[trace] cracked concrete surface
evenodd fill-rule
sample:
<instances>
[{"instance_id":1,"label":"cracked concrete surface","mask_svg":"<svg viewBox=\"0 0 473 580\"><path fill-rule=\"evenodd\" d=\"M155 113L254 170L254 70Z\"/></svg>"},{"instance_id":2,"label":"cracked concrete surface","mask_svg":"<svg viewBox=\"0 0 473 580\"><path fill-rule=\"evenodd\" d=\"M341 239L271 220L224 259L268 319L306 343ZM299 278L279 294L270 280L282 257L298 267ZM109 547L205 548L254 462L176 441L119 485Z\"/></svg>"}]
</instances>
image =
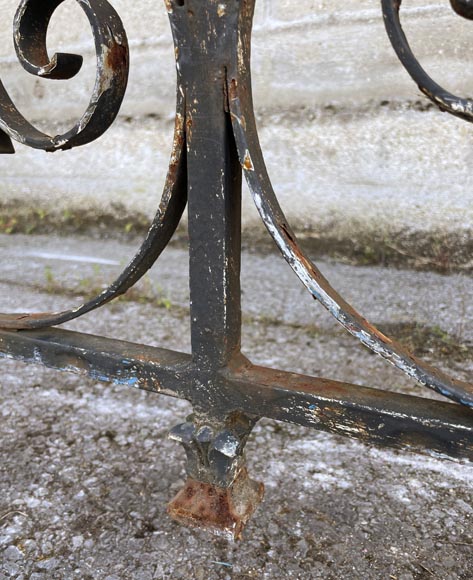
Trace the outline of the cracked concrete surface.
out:
<instances>
[{"instance_id":1,"label":"cracked concrete surface","mask_svg":"<svg viewBox=\"0 0 473 580\"><path fill-rule=\"evenodd\" d=\"M119 580L287 578L426 579L470 580L473 566L473 465L372 447L350 440L263 419L250 439L247 454L252 475L266 483L266 500L246 529L243 542L235 544L175 525L165 514L165 505L184 481L184 453L165 437L169 428L184 419L190 408L185 402L115 386L2 359L0 421L0 578L23 580ZM244 350L255 363L431 396L379 358L371 355L334 325L325 312L313 302L278 255L243 254ZM79 299L76 289L109 280L135 248L128 244L77 238L0 236L0 259L5 272L0 283L3 311L62 308ZM467 342L472 340L471 277L376 268L359 268L323 260L321 267L337 288L374 322L413 320L436 325ZM166 307L141 303L139 299L119 302L67 326L73 329L189 351L187 253L174 246L167 249L149 276L149 283L167 298ZM459 376L471 376L472 360L454 362L432 351L430 359Z\"/></svg>"}]
</instances>

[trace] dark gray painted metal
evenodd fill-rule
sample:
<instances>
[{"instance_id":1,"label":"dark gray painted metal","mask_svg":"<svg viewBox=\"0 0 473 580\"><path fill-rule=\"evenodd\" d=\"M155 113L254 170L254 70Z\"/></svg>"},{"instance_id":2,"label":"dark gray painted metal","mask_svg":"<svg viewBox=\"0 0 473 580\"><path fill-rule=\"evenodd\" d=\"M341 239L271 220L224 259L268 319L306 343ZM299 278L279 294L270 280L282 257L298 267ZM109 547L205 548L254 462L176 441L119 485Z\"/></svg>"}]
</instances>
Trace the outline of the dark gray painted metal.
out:
<instances>
[{"instance_id":1,"label":"dark gray painted metal","mask_svg":"<svg viewBox=\"0 0 473 580\"><path fill-rule=\"evenodd\" d=\"M132 386L190 400L196 413L171 431L171 437L183 444L188 457L189 493L202 493L207 498L213 525L219 517L211 497L228 499L223 519L240 531L263 492L247 479L243 449L255 423L263 416L385 445L457 457L473 459L473 385L453 378L419 360L371 325L338 294L301 249L274 195L259 145L251 94L250 51L252 22L255 0L165 0L175 43L177 66L177 112L173 151L164 194L155 219L140 250L121 276L104 293L78 308L57 314L52 313L0 315L0 355L64 370L84 373L98 380ZM242 169L263 222L289 264L313 296L357 339L420 383L461 404L446 403L254 366L240 351L241 312L240 307L241 183ZM189 198L189 237L192 355L49 328L91 311L126 291L150 268L170 240ZM94 139L105 130L117 114L126 84L128 60L126 38L118 16L105 0L78 1L89 16L96 40L98 67L94 109L87 126L75 128L61 140L38 134L17 112L0 83L0 152L13 153L12 138L31 146L51 150L76 146ZM42 3L22 0L15 21L15 42L20 63L31 73L50 78L69 78L79 70L81 59L74 55L47 56L45 41L49 19L61 0L47 0ZM388 33L401 60L426 95L443 109L468 120L473 120L473 105L444 91L429 78L412 55L399 23L400 0L381 0ZM470 2L451 0L452 7L460 14L470 18ZM120 47L114 65L104 69L106 57L116 44ZM97 100L97 87L103 88L104 71L110 74L108 87ZM247 504L236 517L232 498ZM172 508L182 514L182 496ZM189 506L187 513L194 517L196 505Z\"/></svg>"},{"instance_id":2,"label":"dark gray painted metal","mask_svg":"<svg viewBox=\"0 0 473 580\"><path fill-rule=\"evenodd\" d=\"M186 452L187 458L187 473L190 478L197 481L202 481L221 488L226 488L231 486L244 467L244 450L247 440L257 420L237 411L233 416L229 416L223 425L216 428L209 422L200 423L196 416L189 417L187 422L179 425L172 429L170 433L170 438L182 444Z\"/></svg>"},{"instance_id":3,"label":"dark gray painted metal","mask_svg":"<svg viewBox=\"0 0 473 580\"><path fill-rule=\"evenodd\" d=\"M235 431L235 418L254 415L255 411L262 416L355 438L380 445L405 448L416 451L473 459L473 415L469 409L459 405L349 384L322 378L310 377L247 364L223 369L218 372L221 394L214 402L214 412L230 418L225 429ZM125 385L189 400L194 405L201 405L201 394L193 387L197 368L191 356L169 350L57 329L13 332L0 331L0 355L61 370L87 375L97 380ZM196 430L192 425L172 431L175 439L181 437L186 444L190 442ZM246 440L245 429L236 431L237 438Z\"/></svg>"},{"instance_id":4,"label":"dark gray painted metal","mask_svg":"<svg viewBox=\"0 0 473 580\"><path fill-rule=\"evenodd\" d=\"M227 364L240 349L241 310L240 305L240 272L241 174L232 131L226 96L226 66L235 47L239 2L202 2L198 0L187 0L182 6L175 3L169 15L175 43L177 59L178 84L184 95L185 100L189 219L191 330L193 356L204 373ZM224 5L226 13L218 15Z\"/></svg>"},{"instance_id":5,"label":"dark gray painted metal","mask_svg":"<svg viewBox=\"0 0 473 580\"><path fill-rule=\"evenodd\" d=\"M473 19L473 0L450 0L451 5L455 12L461 16L467 19Z\"/></svg>"},{"instance_id":6,"label":"dark gray painted metal","mask_svg":"<svg viewBox=\"0 0 473 580\"><path fill-rule=\"evenodd\" d=\"M187 354L86 334L77 333L60 329L44 329L28 331L0 331L0 356L19 360L30 363L41 364L49 368L86 375L96 380L129 386L182 398L187 398L190 390L191 357Z\"/></svg>"},{"instance_id":7,"label":"dark gray painted metal","mask_svg":"<svg viewBox=\"0 0 473 580\"><path fill-rule=\"evenodd\" d=\"M402 0L381 0L383 14L386 30L392 45L397 55L411 77L424 95L428 98L442 111L447 112L466 121L473 122L473 100L469 98L462 98L452 94L436 83L425 71L415 57L411 49L400 22L400 11ZM467 0L450 0L453 9L462 16L469 19L473 18L472 3Z\"/></svg>"},{"instance_id":8,"label":"dark gray painted metal","mask_svg":"<svg viewBox=\"0 0 473 580\"><path fill-rule=\"evenodd\" d=\"M94 35L97 60L96 81L90 101L86 111L72 129L62 135L50 136L37 129L27 121L15 106L2 83L0 81L0 128L12 139L31 147L51 151L71 148L91 142L103 134L116 118L127 86L129 57L127 37L118 14L106 0L77 0L90 22ZM56 9L64 0L22 0L17 11L14 21L14 41L17 54L21 64L30 73L44 78L65 79L72 77L78 72L82 63L82 56L66 54L56 54L49 60L46 45L47 28L51 17Z\"/></svg>"}]
</instances>

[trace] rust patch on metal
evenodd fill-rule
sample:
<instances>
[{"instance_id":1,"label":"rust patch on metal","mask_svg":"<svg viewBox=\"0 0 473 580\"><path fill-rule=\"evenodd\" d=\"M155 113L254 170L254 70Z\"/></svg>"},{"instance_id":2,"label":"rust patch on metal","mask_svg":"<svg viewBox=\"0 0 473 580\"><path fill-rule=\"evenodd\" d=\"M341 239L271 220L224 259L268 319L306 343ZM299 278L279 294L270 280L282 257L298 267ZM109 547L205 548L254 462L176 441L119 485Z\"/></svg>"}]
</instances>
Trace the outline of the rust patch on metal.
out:
<instances>
[{"instance_id":1,"label":"rust patch on metal","mask_svg":"<svg viewBox=\"0 0 473 580\"><path fill-rule=\"evenodd\" d=\"M192 140L192 134L193 122L192 117L188 114L185 125L186 125L186 132L187 138L189 142Z\"/></svg>"},{"instance_id":2,"label":"rust patch on metal","mask_svg":"<svg viewBox=\"0 0 473 580\"><path fill-rule=\"evenodd\" d=\"M250 171L254 171L254 167L252 161L249 151L246 151L246 153L243 162L243 166L245 170Z\"/></svg>"},{"instance_id":3,"label":"rust patch on metal","mask_svg":"<svg viewBox=\"0 0 473 580\"><path fill-rule=\"evenodd\" d=\"M229 98L230 100L234 100L238 99L238 81L234 78L232 78L230 82L229 84L228 82L228 92Z\"/></svg>"},{"instance_id":4,"label":"rust patch on metal","mask_svg":"<svg viewBox=\"0 0 473 580\"><path fill-rule=\"evenodd\" d=\"M231 486L227 488L219 487L189 478L184 487L169 504L167 511L173 519L184 525L207 529L213 533L235 540L241 539L244 527L262 500L264 493L264 485L249 479L247 471L244 467Z\"/></svg>"},{"instance_id":5,"label":"rust patch on metal","mask_svg":"<svg viewBox=\"0 0 473 580\"><path fill-rule=\"evenodd\" d=\"M128 51L126 47L118 43L114 43L111 47L106 56L106 66L110 68L119 73L127 68L128 62Z\"/></svg>"},{"instance_id":6,"label":"rust patch on metal","mask_svg":"<svg viewBox=\"0 0 473 580\"><path fill-rule=\"evenodd\" d=\"M308 260L295 239L288 225L284 223L280 223L280 227L286 236L287 242L293 253L301 263L307 271L309 271L312 277L316 280L320 282L321 276L319 272L314 267L312 263Z\"/></svg>"}]
</instances>

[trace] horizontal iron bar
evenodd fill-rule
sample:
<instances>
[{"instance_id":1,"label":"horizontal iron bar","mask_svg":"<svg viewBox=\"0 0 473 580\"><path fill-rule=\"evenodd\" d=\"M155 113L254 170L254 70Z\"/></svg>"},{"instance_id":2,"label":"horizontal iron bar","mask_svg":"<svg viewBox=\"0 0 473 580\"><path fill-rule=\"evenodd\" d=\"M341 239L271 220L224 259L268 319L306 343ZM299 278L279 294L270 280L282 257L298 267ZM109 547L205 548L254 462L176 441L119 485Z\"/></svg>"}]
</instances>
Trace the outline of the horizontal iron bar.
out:
<instances>
[{"instance_id":1,"label":"horizontal iron bar","mask_svg":"<svg viewBox=\"0 0 473 580\"><path fill-rule=\"evenodd\" d=\"M241 371L239 379L234 374L230 379L230 391L248 412L256 408L261 416L363 440L377 445L408 449L419 452L473 460L473 410L458 404L429 399L324 379L253 366Z\"/></svg>"},{"instance_id":2,"label":"horizontal iron bar","mask_svg":"<svg viewBox=\"0 0 473 580\"><path fill-rule=\"evenodd\" d=\"M358 439L371 443L473 460L473 414L471 410L458 404L428 399L255 366L244 364L236 368L226 368L220 372L221 395L217 403L218 411L222 416L238 411L305 426ZM198 372L189 355L169 350L57 329L14 332L0 330L0 356L41 364L56 369L87 374L97 380L132 386L193 401L194 381Z\"/></svg>"},{"instance_id":3,"label":"horizontal iron bar","mask_svg":"<svg viewBox=\"0 0 473 580\"><path fill-rule=\"evenodd\" d=\"M12 331L0 330L0 356L14 359L29 363L37 363L53 369L88 375L95 380L130 386L185 399L188 371L191 361L191 356L173 351L92 335L54 328L44 330Z\"/></svg>"}]
</instances>

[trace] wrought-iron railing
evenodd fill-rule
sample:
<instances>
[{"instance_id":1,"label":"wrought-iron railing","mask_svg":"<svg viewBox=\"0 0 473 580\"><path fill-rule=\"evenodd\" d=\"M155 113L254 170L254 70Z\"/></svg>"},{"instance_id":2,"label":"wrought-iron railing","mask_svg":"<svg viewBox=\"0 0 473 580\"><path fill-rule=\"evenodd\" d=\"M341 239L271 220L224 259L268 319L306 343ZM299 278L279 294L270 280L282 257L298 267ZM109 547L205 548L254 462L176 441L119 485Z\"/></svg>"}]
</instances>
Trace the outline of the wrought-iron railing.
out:
<instances>
[{"instance_id":1,"label":"wrought-iron railing","mask_svg":"<svg viewBox=\"0 0 473 580\"><path fill-rule=\"evenodd\" d=\"M0 355L88 375L191 401L194 413L186 422L171 429L170 437L183 445L187 454L188 483L169 505L170 516L185 523L203 526L237 537L263 496L263 486L248 478L243 449L255 424L262 416L361 439L366 442L455 457L473 458L473 384L457 380L413 356L402 346L375 328L338 294L304 252L279 205L267 173L259 143L252 103L250 64L250 41L255 0L165 0L174 39L177 67L177 106L172 154L162 200L142 246L120 276L104 292L82 305L60 313L0 314ZM354 338L427 388L433 389L455 404L255 366L240 350L241 309L240 304L241 202L242 173L246 179L262 221L291 268L312 295ZM190 263L190 304L192 355L54 328L61 324L93 311L130 289L156 261L175 231L187 203ZM0 82L0 152L14 153L12 140L39 149L54 151L85 145L104 133L116 117L126 89L128 74L128 45L120 17L106 0L76 0L89 19L95 38L97 67L95 87L86 112L70 131L54 137L40 132L23 117ZM22 0L14 19L14 42L19 61L27 71L42 78L69 79L79 71L83 58L73 54L47 55L46 36L51 16L63 0ZM381 0L385 24L394 49L421 91L441 109L469 121L473 121L473 100L456 97L436 84L424 71L412 53L400 23L401 0ZM473 18L473 0L450 0L454 11L467 18Z\"/></svg>"}]
</instances>

